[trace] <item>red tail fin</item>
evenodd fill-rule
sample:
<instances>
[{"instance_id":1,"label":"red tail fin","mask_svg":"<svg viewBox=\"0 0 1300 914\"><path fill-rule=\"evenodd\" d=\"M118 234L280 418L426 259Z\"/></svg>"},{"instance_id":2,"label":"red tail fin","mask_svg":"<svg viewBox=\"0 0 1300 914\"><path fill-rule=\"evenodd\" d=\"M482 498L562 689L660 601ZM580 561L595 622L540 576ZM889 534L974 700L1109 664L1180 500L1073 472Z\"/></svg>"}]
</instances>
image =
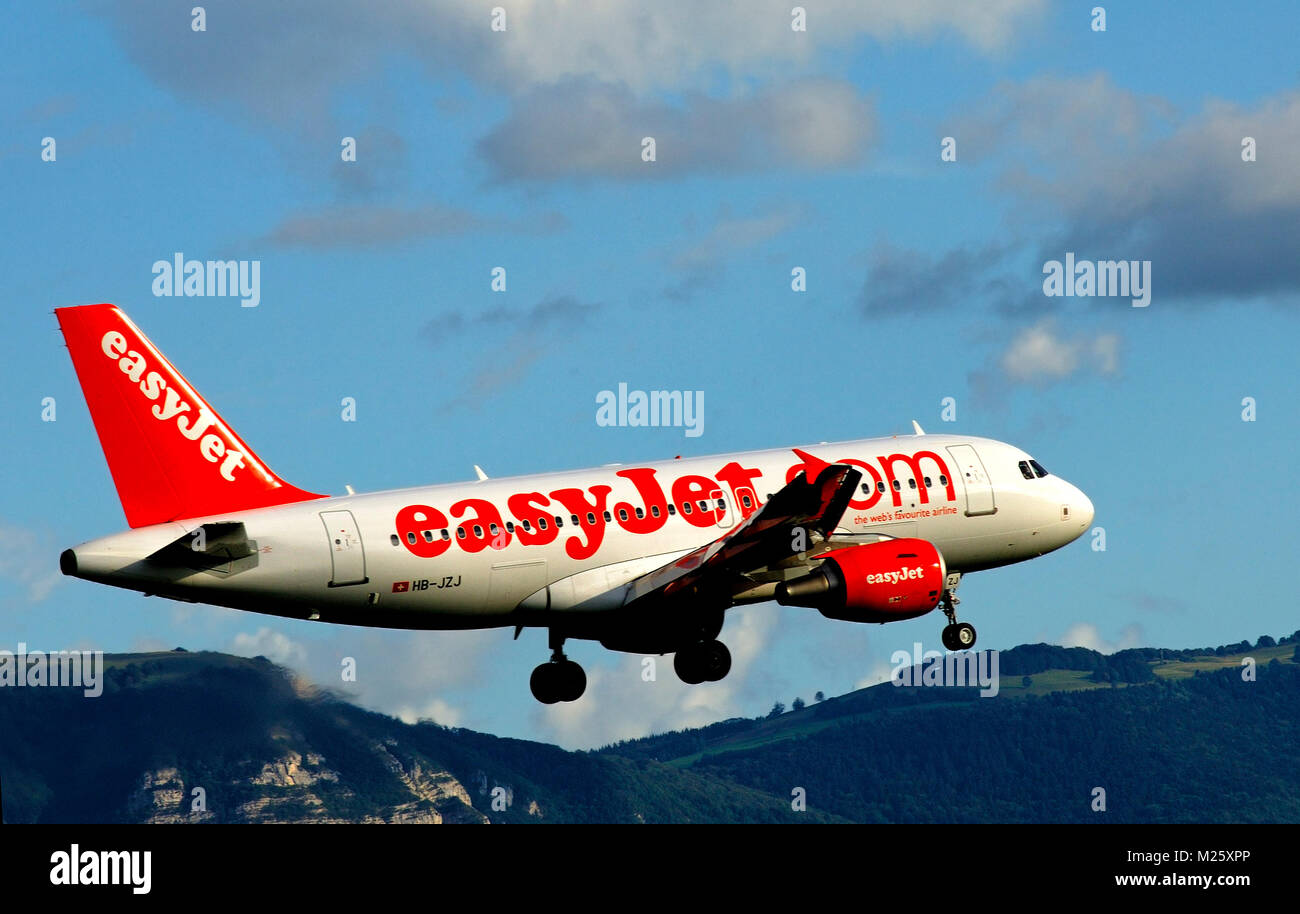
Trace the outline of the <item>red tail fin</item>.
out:
<instances>
[{"instance_id":1,"label":"red tail fin","mask_svg":"<svg viewBox=\"0 0 1300 914\"><path fill-rule=\"evenodd\" d=\"M210 515L324 497L289 485L274 474L218 415L148 339L114 304L98 304L55 309L129 525L134 528L184 518Z\"/></svg>"}]
</instances>

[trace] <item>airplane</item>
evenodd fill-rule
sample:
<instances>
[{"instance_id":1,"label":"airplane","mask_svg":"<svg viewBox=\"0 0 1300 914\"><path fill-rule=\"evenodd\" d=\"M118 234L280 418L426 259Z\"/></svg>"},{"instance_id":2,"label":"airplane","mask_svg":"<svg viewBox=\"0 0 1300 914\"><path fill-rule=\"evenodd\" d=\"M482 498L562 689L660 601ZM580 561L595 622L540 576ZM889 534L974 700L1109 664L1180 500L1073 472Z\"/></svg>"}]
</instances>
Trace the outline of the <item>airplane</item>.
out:
<instances>
[{"instance_id":1,"label":"airplane","mask_svg":"<svg viewBox=\"0 0 1300 914\"><path fill-rule=\"evenodd\" d=\"M673 656L674 670L686 684L721 680L731 668L730 652L718 638L728 608L766 601L811 608L832 620L883 623L916 618L940 607L948 620L940 640L953 652L974 646L976 629L956 616L957 589L964 575L1040 557L1079 538L1094 519L1089 497L1015 446L982 437L926 434L914 420L914 434L493 479L476 466L474 481L330 497L293 486L275 474L117 306L97 303L55 310L130 529L64 550L59 563L63 574L152 595L298 619L399 629L464 630L503 627L547 629L551 658L532 671L530 690L544 704L575 701L586 691L586 672L562 651L567 639L594 640L610 650Z\"/></svg>"}]
</instances>

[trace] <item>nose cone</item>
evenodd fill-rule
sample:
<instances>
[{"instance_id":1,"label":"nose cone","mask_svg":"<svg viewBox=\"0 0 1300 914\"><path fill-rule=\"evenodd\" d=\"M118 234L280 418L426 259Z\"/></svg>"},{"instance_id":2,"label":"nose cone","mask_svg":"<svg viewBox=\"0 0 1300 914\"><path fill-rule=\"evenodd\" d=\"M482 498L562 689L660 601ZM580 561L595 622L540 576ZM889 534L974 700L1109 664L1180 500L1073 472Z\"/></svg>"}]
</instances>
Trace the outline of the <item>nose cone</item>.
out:
<instances>
[{"instance_id":1,"label":"nose cone","mask_svg":"<svg viewBox=\"0 0 1300 914\"><path fill-rule=\"evenodd\" d=\"M1081 491L1079 491L1079 505L1078 510L1082 524L1085 528L1091 525L1095 515L1094 506L1090 499Z\"/></svg>"},{"instance_id":2,"label":"nose cone","mask_svg":"<svg viewBox=\"0 0 1300 914\"><path fill-rule=\"evenodd\" d=\"M1069 507L1069 518L1071 523L1077 526L1080 531L1087 529L1094 519L1095 513L1093 504L1086 494L1073 485L1068 485L1069 490L1067 503Z\"/></svg>"}]
</instances>

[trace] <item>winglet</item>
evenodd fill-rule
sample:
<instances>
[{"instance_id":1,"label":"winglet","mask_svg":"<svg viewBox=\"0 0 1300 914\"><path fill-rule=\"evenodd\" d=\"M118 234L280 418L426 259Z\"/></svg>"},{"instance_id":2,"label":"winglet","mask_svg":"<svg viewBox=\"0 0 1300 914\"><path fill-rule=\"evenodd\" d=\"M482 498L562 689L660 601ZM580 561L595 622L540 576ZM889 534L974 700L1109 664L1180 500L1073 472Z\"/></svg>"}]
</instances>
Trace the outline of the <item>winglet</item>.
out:
<instances>
[{"instance_id":1,"label":"winglet","mask_svg":"<svg viewBox=\"0 0 1300 914\"><path fill-rule=\"evenodd\" d=\"M916 436L923 436L926 434L919 424L916 420L912 420L912 424Z\"/></svg>"},{"instance_id":2,"label":"winglet","mask_svg":"<svg viewBox=\"0 0 1300 914\"><path fill-rule=\"evenodd\" d=\"M478 481L482 481L486 480L489 478L479 465L474 465L474 469L476 473Z\"/></svg>"}]
</instances>

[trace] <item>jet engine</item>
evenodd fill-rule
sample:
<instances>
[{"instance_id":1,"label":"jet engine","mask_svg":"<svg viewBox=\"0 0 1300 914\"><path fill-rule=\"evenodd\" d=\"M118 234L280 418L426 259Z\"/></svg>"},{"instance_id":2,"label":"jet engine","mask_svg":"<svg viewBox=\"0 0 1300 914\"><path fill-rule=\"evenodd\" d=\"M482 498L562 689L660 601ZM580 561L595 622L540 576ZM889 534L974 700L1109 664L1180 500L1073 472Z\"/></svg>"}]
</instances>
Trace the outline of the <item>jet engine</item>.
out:
<instances>
[{"instance_id":1,"label":"jet engine","mask_svg":"<svg viewBox=\"0 0 1300 914\"><path fill-rule=\"evenodd\" d=\"M813 607L829 618L855 622L884 622L917 617L934 609L942 599L947 571L943 557L931 542L913 538L900 538L838 549L825 555L820 565L808 575L778 584L775 595L779 604Z\"/></svg>"}]
</instances>

